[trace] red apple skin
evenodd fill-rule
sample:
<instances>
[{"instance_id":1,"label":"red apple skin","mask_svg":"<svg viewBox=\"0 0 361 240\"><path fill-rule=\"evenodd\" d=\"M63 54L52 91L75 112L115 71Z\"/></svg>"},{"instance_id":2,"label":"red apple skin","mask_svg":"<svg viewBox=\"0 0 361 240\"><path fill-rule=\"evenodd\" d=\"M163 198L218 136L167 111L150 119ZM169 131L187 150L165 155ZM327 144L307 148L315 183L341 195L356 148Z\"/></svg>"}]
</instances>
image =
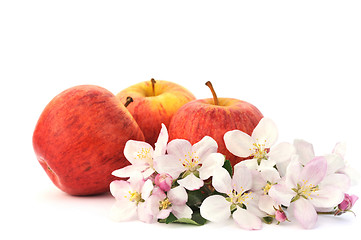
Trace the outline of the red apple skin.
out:
<instances>
[{"instance_id":1,"label":"red apple skin","mask_svg":"<svg viewBox=\"0 0 361 240\"><path fill-rule=\"evenodd\" d=\"M190 102L181 107L173 117L169 129L169 134L170 140L177 139L185 139L189 141L193 144L201 140L205 136L209 136L216 140L218 144L218 151L226 156L226 159L230 160L232 166L245 159L235 156L226 149L223 137L226 132L237 129L251 135L254 128L263 117L262 113L254 106L247 102L231 98L218 98L219 102L219 105L214 105L214 100L209 98L210 99L201 99Z\"/></svg>"},{"instance_id":2,"label":"red apple skin","mask_svg":"<svg viewBox=\"0 0 361 240\"><path fill-rule=\"evenodd\" d=\"M155 97L152 91L152 81L147 81L141 82L131 86L123 90L116 95L121 101L123 103L125 103L128 96L132 97L134 101L127 108L137 122L145 137L145 141L154 146L160 132L162 122L168 128L172 117L180 107L189 102L196 99L194 95L184 87L172 82L161 80L156 80L155 87Z\"/></svg>"},{"instance_id":3,"label":"red apple skin","mask_svg":"<svg viewBox=\"0 0 361 240\"><path fill-rule=\"evenodd\" d=\"M44 109L38 121L33 134L33 147L38 160L54 184L63 191L72 195L91 195L103 193L109 191L109 183L116 178L111 175L112 171L123 167L129 164L122 153L126 142L131 139L144 141L144 137L139 127L129 112L117 98L109 91L101 87L90 85L81 85L66 90L55 97Z\"/></svg>"}]
</instances>

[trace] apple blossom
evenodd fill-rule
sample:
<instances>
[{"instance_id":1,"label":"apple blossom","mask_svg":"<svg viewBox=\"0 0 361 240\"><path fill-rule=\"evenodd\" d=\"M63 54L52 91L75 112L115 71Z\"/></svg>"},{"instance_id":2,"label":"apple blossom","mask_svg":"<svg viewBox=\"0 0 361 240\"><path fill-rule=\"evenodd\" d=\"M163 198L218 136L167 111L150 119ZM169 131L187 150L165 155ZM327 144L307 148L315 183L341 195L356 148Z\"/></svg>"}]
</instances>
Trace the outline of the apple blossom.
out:
<instances>
[{"instance_id":1,"label":"apple blossom","mask_svg":"<svg viewBox=\"0 0 361 240\"><path fill-rule=\"evenodd\" d=\"M351 174L347 174L347 172L353 172L351 171L345 171L346 167L345 162L342 155L335 152L323 156L327 161L327 169L325 178L322 183L326 184L336 186L345 192L349 189L351 181ZM296 153L299 161L303 166L316 157L315 156L314 149L312 144L303 140L297 139L293 141L296 149ZM341 145L337 144L335 148L336 150L340 145L340 151L345 152L345 147L346 146L342 145L342 151L341 149Z\"/></svg>"},{"instance_id":2,"label":"apple blossom","mask_svg":"<svg viewBox=\"0 0 361 240\"><path fill-rule=\"evenodd\" d=\"M212 183L214 187L218 192L226 194L226 197L222 195L213 195L206 198L203 202L200 208L200 212L203 217L211 221L218 222L223 221L232 216L236 223L242 228L250 230L260 229L262 225L260 217L265 215L258 208L258 196L252 189L252 175L249 169L243 165L239 167L235 168L233 179L226 170L222 168L216 170L212 180Z\"/></svg>"},{"instance_id":3,"label":"apple blossom","mask_svg":"<svg viewBox=\"0 0 361 240\"><path fill-rule=\"evenodd\" d=\"M278 208L274 208L275 212L275 216L274 218L278 221L277 225L278 224L287 220L288 221L289 221L287 217L285 212L284 211L281 206L278 206Z\"/></svg>"},{"instance_id":4,"label":"apple blossom","mask_svg":"<svg viewBox=\"0 0 361 240\"><path fill-rule=\"evenodd\" d=\"M166 148L168 140L168 133L166 128L164 124L162 124L162 127L156 143L155 144L155 149L149 144L145 142L140 141L128 140L125 146L124 151L125 158L132 164L123 168L113 171L112 175L122 178L130 177L133 173L141 172L144 178L148 178L155 172L154 167L154 160L156 157L164 155L166 152Z\"/></svg>"},{"instance_id":5,"label":"apple blossom","mask_svg":"<svg viewBox=\"0 0 361 240\"><path fill-rule=\"evenodd\" d=\"M258 192L260 196L258 205L260 209L261 210L265 212L269 215L271 216L275 215L275 207L278 207L279 205L274 199L270 197L268 193L271 187L281 181L280 175L279 175L278 171L274 168L266 168L259 171L252 171L253 179L253 188ZM237 165L234 167L238 167Z\"/></svg>"},{"instance_id":6,"label":"apple blossom","mask_svg":"<svg viewBox=\"0 0 361 240\"><path fill-rule=\"evenodd\" d=\"M165 193L158 188L154 190L152 194L145 203L145 207L152 216L152 221L150 222L155 222L159 219L164 219L168 217L170 213L174 213L172 214L179 219L182 218L191 218L193 213L192 209L188 206L186 204L188 197L186 190L182 186L178 186L174 188Z\"/></svg>"},{"instance_id":7,"label":"apple blossom","mask_svg":"<svg viewBox=\"0 0 361 240\"><path fill-rule=\"evenodd\" d=\"M150 179L144 181L142 174L136 174L129 177L128 181L120 180L115 180L110 183L110 191L116 200L116 201L111 210L111 218L117 221L122 221L133 220L137 218L147 223L151 217L145 210L144 206L144 202L148 199L153 189L153 185Z\"/></svg>"},{"instance_id":8,"label":"apple blossom","mask_svg":"<svg viewBox=\"0 0 361 240\"><path fill-rule=\"evenodd\" d=\"M188 190L196 190L203 186L205 180L212 176L214 169L223 167L224 161L224 155L217 153L217 148L218 146L215 140L208 136L206 136L192 146L189 141L182 139L175 139L168 143L167 150L167 155L157 156L154 167L158 173L167 173L174 179L178 179L177 182L182 186Z\"/></svg>"},{"instance_id":9,"label":"apple blossom","mask_svg":"<svg viewBox=\"0 0 361 240\"><path fill-rule=\"evenodd\" d=\"M336 210L335 215L340 215L348 211L351 211L352 213L351 209L354 205L358 199L358 196L354 195L350 195L346 194L344 196L344 200L338 205L338 209Z\"/></svg>"},{"instance_id":10,"label":"apple blossom","mask_svg":"<svg viewBox=\"0 0 361 240\"><path fill-rule=\"evenodd\" d=\"M342 159L344 163L343 167L341 167L336 170L338 173L342 173L349 177L351 186L353 186L357 184L359 182L360 178L360 173L350 166L348 162L345 161L346 145L345 143L341 142L340 142L336 144L332 152L332 154L334 154L338 155Z\"/></svg>"},{"instance_id":11,"label":"apple blossom","mask_svg":"<svg viewBox=\"0 0 361 240\"><path fill-rule=\"evenodd\" d=\"M173 178L168 174L166 173L162 173L164 174L157 174L154 180L155 185L157 185L161 190L166 192L170 190L173 182Z\"/></svg>"},{"instance_id":12,"label":"apple blossom","mask_svg":"<svg viewBox=\"0 0 361 240\"><path fill-rule=\"evenodd\" d=\"M327 171L327 160L323 157L317 157L310 161L303 167L297 159L293 159L291 163L289 164L285 178L282 182L272 186L269 191L269 195L276 201L285 206L290 206L297 221L305 228L313 228L317 220L317 215L316 208L327 208L334 207L342 201L343 197L343 193L338 187L327 184L323 184Z\"/></svg>"},{"instance_id":13,"label":"apple blossom","mask_svg":"<svg viewBox=\"0 0 361 240\"><path fill-rule=\"evenodd\" d=\"M226 132L224 136L224 139L226 147L231 153L239 157L247 158L248 156L252 159L243 161L241 163L252 169L261 169L265 167L271 167L289 160L294 152L294 147L289 143L284 142L272 147L277 140L278 136L277 128L274 122L268 118L262 118L253 131L251 136L239 130L234 130Z\"/></svg>"}]
</instances>

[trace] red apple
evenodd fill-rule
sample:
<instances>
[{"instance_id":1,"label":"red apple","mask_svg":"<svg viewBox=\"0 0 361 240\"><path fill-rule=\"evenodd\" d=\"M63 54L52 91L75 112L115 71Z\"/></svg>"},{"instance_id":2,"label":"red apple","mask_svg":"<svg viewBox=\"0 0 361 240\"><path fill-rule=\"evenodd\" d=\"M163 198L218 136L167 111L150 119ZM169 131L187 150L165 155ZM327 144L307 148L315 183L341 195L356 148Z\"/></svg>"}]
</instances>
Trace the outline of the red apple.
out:
<instances>
[{"instance_id":1,"label":"red apple","mask_svg":"<svg viewBox=\"0 0 361 240\"><path fill-rule=\"evenodd\" d=\"M89 85L82 85L65 90L50 101L43 111L37 123L33 136L33 146L39 162L55 185L66 193L73 195L90 195L108 192L110 182L116 178L110 174L114 171L129 164L122 153L126 142L131 139L144 141L144 137L139 127L129 112L118 99L109 91L101 87Z\"/></svg>"},{"instance_id":2,"label":"red apple","mask_svg":"<svg viewBox=\"0 0 361 240\"><path fill-rule=\"evenodd\" d=\"M224 134L228 131L237 129L251 135L253 130L264 115L253 105L247 102L231 98L217 98L214 89L209 81L205 84L210 87L214 98L195 100L184 105L178 111L173 117L169 127L169 134L170 140L175 139L185 139L189 141L193 144L199 141L205 136L209 136L216 140L218 144L218 151L226 156L226 159L230 160L232 166L244 159L234 155L227 150L223 138Z\"/></svg>"},{"instance_id":3,"label":"red apple","mask_svg":"<svg viewBox=\"0 0 361 240\"><path fill-rule=\"evenodd\" d=\"M186 103L195 99L195 96L185 88L175 83L167 81L150 79L150 81L145 81L131 86L123 90L117 94L117 97L124 103L129 95L135 101L127 108L134 118L140 127L145 137L145 141L154 146L154 144L157 140L161 127L162 122L168 128L172 117L177 110Z\"/></svg>"}]
</instances>

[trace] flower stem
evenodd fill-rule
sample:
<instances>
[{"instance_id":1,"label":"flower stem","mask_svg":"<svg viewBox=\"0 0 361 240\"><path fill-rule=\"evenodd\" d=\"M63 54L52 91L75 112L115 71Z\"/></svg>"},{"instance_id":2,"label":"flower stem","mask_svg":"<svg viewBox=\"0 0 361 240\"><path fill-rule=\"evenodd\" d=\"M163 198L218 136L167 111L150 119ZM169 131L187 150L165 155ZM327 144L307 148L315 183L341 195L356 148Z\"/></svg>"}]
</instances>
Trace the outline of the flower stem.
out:
<instances>
[{"instance_id":1,"label":"flower stem","mask_svg":"<svg viewBox=\"0 0 361 240\"><path fill-rule=\"evenodd\" d=\"M129 96L126 98L126 101L124 105L126 108L132 101L133 103L133 98Z\"/></svg>"},{"instance_id":2,"label":"flower stem","mask_svg":"<svg viewBox=\"0 0 361 240\"><path fill-rule=\"evenodd\" d=\"M212 93L214 102L215 105L219 105L218 99L214 89L211 82L209 81L208 81L204 84L209 87Z\"/></svg>"},{"instance_id":3,"label":"flower stem","mask_svg":"<svg viewBox=\"0 0 361 240\"><path fill-rule=\"evenodd\" d=\"M150 80L152 85L152 91L154 97L155 95L155 84L156 82L154 78L153 78Z\"/></svg>"},{"instance_id":4,"label":"flower stem","mask_svg":"<svg viewBox=\"0 0 361 240\"><path fill-rule=\"evenodd\" d=\"M317 214L324 215L332 215L330 214L334 215L335 213L335 211L331 211L329 212L317 212Z\"/></svg>"}]
</instances>

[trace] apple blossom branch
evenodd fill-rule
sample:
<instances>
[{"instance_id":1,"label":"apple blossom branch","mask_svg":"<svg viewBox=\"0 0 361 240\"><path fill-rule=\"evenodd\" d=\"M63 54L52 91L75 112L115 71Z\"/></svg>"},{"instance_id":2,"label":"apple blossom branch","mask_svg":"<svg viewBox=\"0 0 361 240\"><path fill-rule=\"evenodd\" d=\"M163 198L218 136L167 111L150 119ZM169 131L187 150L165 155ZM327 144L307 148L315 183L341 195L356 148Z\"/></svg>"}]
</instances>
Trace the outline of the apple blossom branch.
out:
<instances>
[{"instance_id":1,"label":"apple blossom branch","mask_svg":"<svg viewBox=\"0 0 361 240\"><path fill-rule=\"evenodd\" d=\"M189 141L182 139L175 139L169 142L167 129L163 123L155 148L146 142L130 140L125 145L124 154L130 165L114 171L112 175L129 180L115 180L110 185L110 191L116 200L111 212L112 218L117 221L125 221L137 219L147 223L170 223L174 222L201 225L208 221L221 222L231 217L239 227L249 230L262 229L262 222L267 223L285 224L289 221L297 221L302 227L307 229L315 226L318 214L331 214L338 216L350 211L359 197L345 193L358 181L359 175L344 160L345 147L344 143L338 143L330 154L316 157L312 144L298 139L291 143L282 142L277 144L278 132L274 121L263 117L250 135L236 129L225 133L224 138L227 149L234 155L247 159L232 166L229 160L226 160L224 155L218 152L218 143L212 138L206 135L198 142L192 145Z\"/></svg>"}]
</instances>

